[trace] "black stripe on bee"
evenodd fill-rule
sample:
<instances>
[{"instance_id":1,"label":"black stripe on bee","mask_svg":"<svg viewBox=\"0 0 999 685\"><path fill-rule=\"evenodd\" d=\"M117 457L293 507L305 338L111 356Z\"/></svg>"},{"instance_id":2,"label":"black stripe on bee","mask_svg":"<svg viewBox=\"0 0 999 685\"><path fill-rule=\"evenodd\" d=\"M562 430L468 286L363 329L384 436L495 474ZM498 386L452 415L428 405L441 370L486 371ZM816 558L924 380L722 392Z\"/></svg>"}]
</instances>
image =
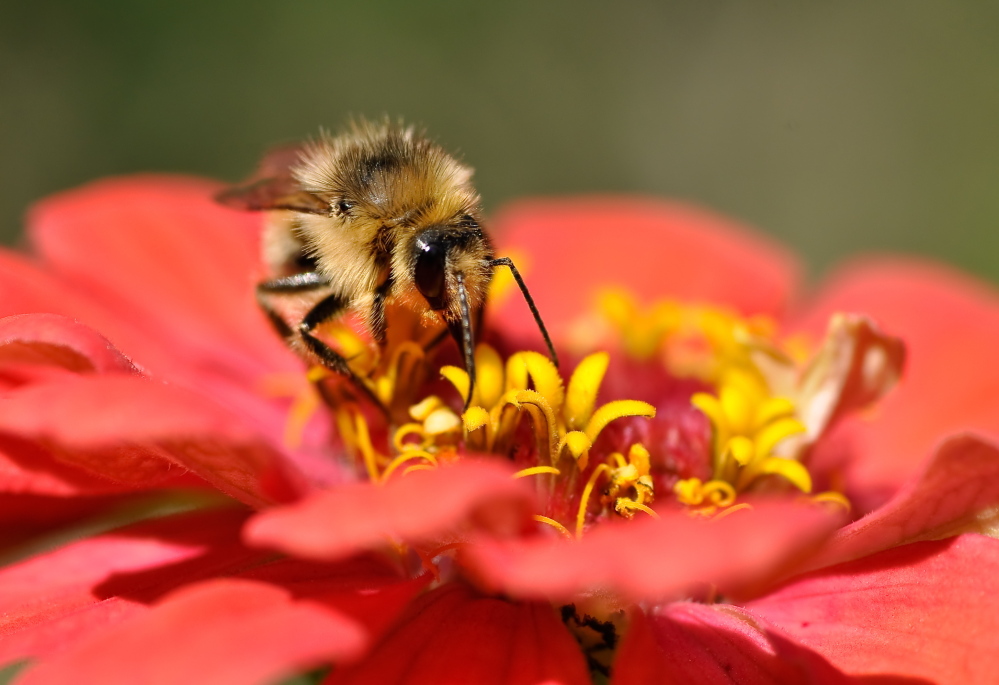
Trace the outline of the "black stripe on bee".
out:
<instances>
[{"instance_id":1,"label":"black stripe on bee","mask_svg":"<svg viewBox=\"0 0 999 685\"><path fill-rule=\"evenodd\" d=\"M377 173L398 169L401 165L398 155L393 153L385 153L368 156L359 160L357 167L357 178L360 183L365 186L369 186Z\"/></svg>"}]
</instances>

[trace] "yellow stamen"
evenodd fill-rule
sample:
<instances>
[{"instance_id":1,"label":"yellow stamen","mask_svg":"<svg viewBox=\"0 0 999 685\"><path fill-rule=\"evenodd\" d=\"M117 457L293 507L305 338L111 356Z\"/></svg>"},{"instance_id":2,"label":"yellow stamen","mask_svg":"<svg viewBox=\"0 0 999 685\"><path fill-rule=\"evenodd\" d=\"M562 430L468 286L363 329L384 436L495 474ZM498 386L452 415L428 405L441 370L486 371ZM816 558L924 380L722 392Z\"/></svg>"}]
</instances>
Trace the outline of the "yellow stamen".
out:
<instances>
[{"instance_id":1,"label":"yellow stamen","mask_svg":"<svg viewBox=\"0 0 999 685\"><path fill-rule=\"evenodd\" d=\"M737 435L729 440L726 446L726 452L739 466L745 466L753 460L755 453L753 442L748 438L742 435Z\"/></svg>"},{"instance_id":2,"label":"yellow stamen","mask_svg":"<svg viewBox=\"0 0 999 685\"><path fill-rule=\"evenodd\" d=\"M478 346L475 353L476 365L476 391L473 400L475 404L484 407L492 407L498 402L504 391L504 365L500 356L492 347L483 344Z\"/></svg>"},{"instance_id":3,"label":"yellow stamen","mask_svg":"<svg viewBox=\"0 0 999 685\"><path fill-rule=\"evenodd\" d=\"M592 443L607 424L616 419L628 416L639 416L651 418L655 416L656 412L655 408L645 402L634 400L616 400L603 405L594 412L585 429L585 433Z\"/></svg>"},{"instance_id":4,"label":"yellow stamen","mask_svg":"<svg viewBox=\"0 0 999 685\"><path fill-rule=\"evenodd\" d=\"M385 482L398 467L407 462L419 459L422 459L429 463L431 468L436 467L438 463L437 459L429 453L423 450L417 449L410 449L392 460L382 473L381 478L381 482Z\"/></svg>"},{"instance_id":5,"label":"yellow stamen","mask_svg":"<svg viewBox=\"0 0 999 685\"><path fill-rule=\"evenodd\" d=\"M283 441L286 446L292 449L298 448L301 444L305 428L320 406L321 399L317 391L311 386L307 386L294 400L287 417L283 437Z\"/></svg>"},{"instance_id":6,"label":"yellow stamen","mask_svg":"<svg viewBox=\"0 0 999 685\"><path fill-rule=\"evenodd\" d=\"M402 402L403 408L412 402L412 394L415 390L424 368L425 353L422 347L412 340L407 340L397 346L393 353L387 376L382 378L388 382L379 386L378 390L383 394L378 395L387 406L396 407Z\"/></svg>"},{"instance_id":7,"label":"yellow stamen","mask_svg":"<svg viewBox=\"0 0 999 685\"><path fill-rule=\"evenodd\" d=\"M537 521L551 526L568 539L572 540L573 537L569 530L560 523L548 517L541 515L534 515L533 518Z\"/></svg>"},{"instance_id":8,"label":"yellow stamen","mask_svg":"<svg viewBox=\"0 0 999 685\"><path fill-rule=\"evenodd\" d=\"M794 418L783 418L772 422L758 430L754 436L755 450L758 455L767 455L772 453L777 444L792 435L803 433L807 430L803 423Z\"/></svg>"},{"instance_id":9,"label":"yellow stamen","mask_svg":"<svg viewBox=\"0 0 999 685\"><path fill-rule=\"evenodd\" d=\"M811 500L816 503L829 504L843 508L847 514L853 509L850 502L843 493L832 491L826 491L812 496Z\"/></svg>"},{"instance_id":10,"label":"yellow stamen","mask_svg":"<svg viewBox=\"0 0 999 685\"><path fill-rule=\"evenodd\" d=\"M432 443L432 439L425 432L422 425L418 423L409 423L403 425L395 431L393 438L393 445L397 451L403 452L408 450L417 449L426 450ZM419 443L405 441L412 436L419 438Z\"/></svg>"},{"instance_id":11,"label":"yellow stamen","mask_svg":"<svg viewBox=\"0 0 999 685\"><path fill-rule=\"evenodd\" d=\"M564 435L557 446L554 459L555 458L556 463L564 448L568 448L570 454L576 461L580 470L585 470L588 464L588 451L592 447L592 443L585 433L578 431L570 431Z\"/></svg>"},{"instance_id":12,"label":"yellow stamen","mask_svg":"<svg viewBox=\"0 0 999 685\"><path fill-rule=\"evenodd\" d=\"M554 460L556 456L556 447L558 443L558 437L557 426L551 406L540 392L529 390L522 390L516 393L516 401L518 408L523 407L527 410L533 421L534 431L539 443L539 447L548 453L550 459Z\"/></svg>"},{"instance_id":13,"label":"yellow stamen","mask_svg":"<svg viewBox=\"0 0 999 685\"><path fill-rule=\"evenodd\" d=\"M440 368L440 375L444 378L452 383L458 392L461 398L463 403L466 403L469 389L469 379L466 371L455 366L447 365Z\"/></svg>"},{"instance_id":14,"label":"yellow stamen","mask_svg":"<svg viewBox=\"0 0 999 685\"><path fill-rule=\"evenodd\" d=\"M613 462L612 468L616 468L620 469L628 466L628 462L626 461L624 457L621 453L615 452L610 455L608 463Z\"/></svg>"},{"instance_id":15,"label":"yellow stamen","mask_svg":"<svg viewBox=\"0 0 999 685\"><path fill-rule=\"evenodd\" d=\"M794 404L790 399L783 397L771 397L764 401L762 405L756 410L756 415L754 424L754 429L758 430L771 423L779 419L794 417L796 410Z\"/></svg>"},{"instance_id":16,"label":"yellow stamen","mask_svg":"<svg viewBox=\"0 0 999 685\"><path fill-rule=\"evenodd\" d=\"M674 486L674 492L681 503L693 507L700 507L706 503L711 507L729 507L736 501L736 489L727 482L719 480L710 480L704 484L699 478L693 477L677 482Z\"/></svg>"},{"instance_id":17,"label":"yellow stamen","mask_svg":"<svg viewBox=\"0 0 999 685\"><path fill-rule=\"evenodd\" d=\"M556 476L560 475L559 469L549 466L536 466L534 467L526 468L519 471L514 474L513 478L521 478L534 475L547 474L551 474Z\"/></svg>"},{"instance_id":18,"label":"yellow stamen","mask_svg":"<svg viewBox=\"0 0 999 685\"><path fill-rule=\"evenodd\" d=\"M489 451L491 447L492 436L490 428L490 414L483 407L471 407L463 416L463 421L466 433L466 448L471 451Z\"/></svg>"},{"instance_id":19,"label":"yellow stamen","mask_svg":"<svg viewBox=\"0 0 999 685\"><path fill-rule=\"evenodd\" d=\"M605 473L609 474L611 471L610 467L605 464L598 464L594 469L583 491L577 515L575 535L577 539L581 538L589 499L595 486L597 480L601 474Z\"/></svg>"},{"instance_id":20,"label":"yellow stamen","mask_svg":"<svg viewBox=\"0 0 999 685\"><path fill-rule=\"evenodd\" d=\"M463 416L463 422L466 430L470 432L474 431L484 426L490 425L490 415L488 411L481 407L472 406Z\"/></svg>"},{"instance_id":21,"label":"yellow stamen","mask_svg":"<svg viewBox=\"0 0 999 685\"><path fill-rule=\"evenodd\" d=\"M620 498L615 504L615 509L626 509L642 511L656 519L661 518L656 512L647 506L631 500Z\"/></svg>"},{"instance_id":22,"label":"yellow stamen","mask_svg":"<svg viewBox=\"0 0 999 685\"><path fill-rule=\"evenodd\" d=\"M427 464L419 464L407 467L403 472L403 477L414 471L427 470L433 470L437 467Z\"/></svg>"},{"instance_id":23,"label":"yellow stamen","mask_svg":"<svg viewBox=\"0 0 999 685\"><path fill-rule=\"evenodd\" d=\"M718 434L715 439L721 443L725 438L724 434L720 434L727 426L727 421L719 401L716 397L707 393L697 392L691 398L691 404L701 411L708 419Z\"/></svg>"},{"instance_id":24,"label":"yellow stamen","mask_svg":"<svg viewBox=\"0 0 999 685\"><path fill-rule=\"evenodd\" d=\"M740 474L738 486L742 489L758 477L764 475L779 475L791 483L804 493L809 493L812 488L812 480L808 471L799 461L778 457L769 457L758 462Z\"/></svg>"},{"instance_id":25,"label":"yellow stamen","mask_svg":"<svg viewBox=\"0 0 999 685\"><path fill-rule=\"evenodd\" d=\"M436 395L430 395L418 403L410 407L409 414L414 420L421 423L427 419L430 414L444 405L443 401Z\"/></svg>"},{"instance_id":26,"label":"yellow stamen","mask_svg":"<svg viewBox=\"0 0 999 685\"><path fill-rule=\"evenodd\" d=\"M711 518L712 521L718 521L740 511L751 510L753 509L752 505L745 503L740 503L721 510Z\"/></svg>"},{"instance_id":27,"label":"yellow stamen","mask_svg":"<svg viewBox=\"0 0 999 685\"><path fill-rule=\"evenodd\" d=\"M351 410L354 416L353 430L357 449L361 452L363 459L369 478L373 482L379 482L379 476L375 451L371 442L366 422L360 411L355 408Z\"/></svg>"},{"instance_id":28,"label":"yellow stamen","mask_svg":"<svg viewBox=\"0 0 999 685\"><path fill-rule=\"evenodd\" d=\"M735 503L736 495L735 490L728 482L713 480L704 485L704 498L714 505L720 507L728 507Z\"/></svg>"},{"instance_id":29,"label":"yellow stamen","mask_svg":"<svg viewBox=\"0 0 999 685\"><path fill-rule=\"evenodd\" d=\"M550 407L561 407L564 401L565 393L560 375L557 369L549 358L539 353L531 351L517 353L511 356L507 363L507 390L517 389L524 390L528 387L527 378L532 381L536 392L542 396Z\"/></svg>"},{"instance_id":30,"label":"yellow stamen","mask_svg":"<svg viewBox=\"0 0 999 685\"><path fill-rule=\"evenodd\" d=\"M660 349L668 334L679 325L679 308L672 303L660 303L649 308L641 309L631 294L626 291L616 289L603 291L598 297L598 307L602 314L618 332L627 353L636 359L647 360L653 357Z\"/></svg>"},{"instance_id":31,"label":"yellow stamen","mask_svg":"<svg viewBox=\"0 0 999 685\"><path fill-rule=\"evenodd\" d=\"M581 361L573 373L569 382L563 414L566 420L567 427L571 430L583 430L594 411L597 393L608 368L610 356L605 352L598 352L588 356Z\"/></svg>"}]
</instances>

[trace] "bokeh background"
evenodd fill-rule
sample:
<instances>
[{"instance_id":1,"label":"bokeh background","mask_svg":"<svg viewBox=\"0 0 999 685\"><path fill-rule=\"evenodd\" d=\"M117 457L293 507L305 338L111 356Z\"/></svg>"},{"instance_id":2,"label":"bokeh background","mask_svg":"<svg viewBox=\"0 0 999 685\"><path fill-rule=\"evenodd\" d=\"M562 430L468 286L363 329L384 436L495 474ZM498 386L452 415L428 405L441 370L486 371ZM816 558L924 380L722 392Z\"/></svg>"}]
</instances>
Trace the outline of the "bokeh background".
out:
<instances>
[{"instance_id":1,"label":"bokeh background","mask_svg":"<svg viewBox=\"0 0 999 685\"><path fill-rule=\"evenodd\" d=\"M289 0L278 3L190 0L37 1L0 3L0 225L5 243L18 243L25 206L42 195L102 176L143 171L185 172L236 181L248 173L265 147L340 126L350 114L401 116L426 127L433 137L474 165L488 210L518 196L618 191L683 198L725 212L774 235L803 253L814 276L850 254L870 250L930 254L999 282L999 4L971 0L787 2L516 0L495 3Z\"/></svg>"}]
</instances>

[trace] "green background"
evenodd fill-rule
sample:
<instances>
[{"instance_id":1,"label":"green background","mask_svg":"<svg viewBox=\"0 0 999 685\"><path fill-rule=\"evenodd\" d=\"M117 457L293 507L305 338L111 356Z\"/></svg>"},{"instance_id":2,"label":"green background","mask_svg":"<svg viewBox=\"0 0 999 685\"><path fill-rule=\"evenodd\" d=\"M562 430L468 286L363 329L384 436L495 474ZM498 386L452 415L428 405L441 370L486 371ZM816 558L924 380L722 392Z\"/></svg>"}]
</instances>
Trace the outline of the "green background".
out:
<instances>
[{"instance_id":1,"label":"green background","mask_svg":"<svg viewBox=\"0 0 999 685\"><path fill-rule=\"evenodd\" d=\"M0 223L5 242L17 242L24 208L37 197L105 175L147 171L187 172L234 180L249 172L263 148L341 125L350 114L401 116L420 125L475 167L488 210L515 196L619 191L685 198L712 207L769 232L804 254L814 275L852 253L875 250L931 254L999 282L999 3L962 1L712 2L408 2L212 2L185 0L112 0L99 3L9 1L0 8Z\"/></svg>"}]
</instances>

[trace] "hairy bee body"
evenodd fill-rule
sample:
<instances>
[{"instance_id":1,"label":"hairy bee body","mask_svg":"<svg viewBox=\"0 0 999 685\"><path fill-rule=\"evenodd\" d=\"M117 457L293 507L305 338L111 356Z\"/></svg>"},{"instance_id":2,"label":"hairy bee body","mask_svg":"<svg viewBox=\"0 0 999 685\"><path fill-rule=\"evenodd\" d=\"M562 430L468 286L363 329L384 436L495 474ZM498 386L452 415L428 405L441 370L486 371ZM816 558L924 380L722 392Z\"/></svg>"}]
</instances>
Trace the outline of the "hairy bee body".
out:
<instances>
[{"instance_id":1,"label":"hairy bee body","mask_svg":"<svg viewBox=\"0 0 999 685\"><path fill-rule=\"evenodd\" d=\"M280 332L293 344L303 343L306 350L332 369L351 376L346 361L313 334L320 323L350 311L357 312L375 340L384 346L388 324L385 312L398 306L416 314L426 327L446 326L462 351L469 374L474 383L473 322L482 307L495 266L510 266L551 349L551 344L521 278L509 259L495 259L491 242L482 225L479 195L471 184L472 171L413 128L385 122L358 121L339 136L321 135L319 139L298 147L278 150L265 157L254 179L219 196L221 202L238 208L271 211L262 246L269 279L258 286L258 299ZM289 322L277 302L289 296L308 299L310 308L298 323Z\"/></svg>"}]
</instances>

